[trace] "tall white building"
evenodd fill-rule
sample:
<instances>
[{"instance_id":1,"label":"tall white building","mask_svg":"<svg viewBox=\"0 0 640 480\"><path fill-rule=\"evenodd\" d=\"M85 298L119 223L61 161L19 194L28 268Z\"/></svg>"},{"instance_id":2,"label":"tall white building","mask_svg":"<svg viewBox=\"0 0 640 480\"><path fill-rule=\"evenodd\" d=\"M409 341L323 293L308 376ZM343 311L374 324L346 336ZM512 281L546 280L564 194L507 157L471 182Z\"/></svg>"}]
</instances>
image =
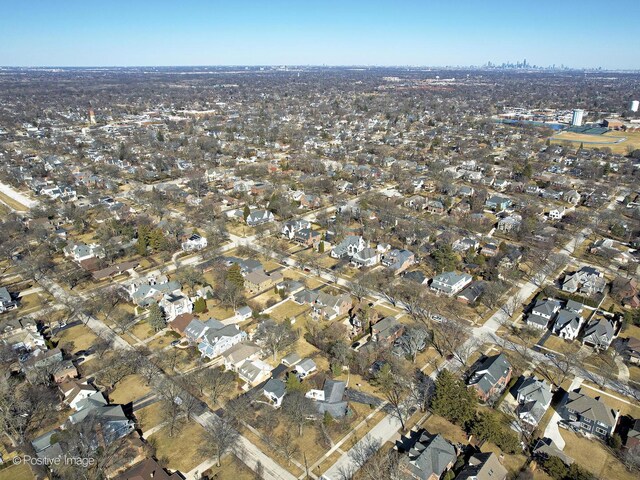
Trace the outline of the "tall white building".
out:
<instances>
[{"instance_id":1,"label":"tall white building","mask_svg":"<svg viewBox=\"0 0 640 480\"><path fill-rule=\"evenodd\" d=\"M574 109L573 112L571 123L572 126L582 126L584 111L585 110L579 109Z\"/></svg>"},{"instance_id":2,"label":"tall white building","mask_svg":"<svg viewBox=\"0 0 640 480\"><path fill-rule=\"evenodd\" d=\"M632 100L630 104L630 110L633 112L637 112L640 106L640 102L637 100Z\"/></svg>"}]
</instances>

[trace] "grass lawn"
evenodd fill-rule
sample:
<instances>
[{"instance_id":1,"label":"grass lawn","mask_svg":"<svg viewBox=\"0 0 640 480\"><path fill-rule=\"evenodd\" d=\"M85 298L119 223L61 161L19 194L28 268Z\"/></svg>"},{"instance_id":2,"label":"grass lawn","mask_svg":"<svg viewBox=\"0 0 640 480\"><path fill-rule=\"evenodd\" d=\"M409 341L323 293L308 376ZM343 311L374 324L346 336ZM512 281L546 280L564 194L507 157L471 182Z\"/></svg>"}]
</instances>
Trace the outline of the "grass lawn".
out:
<instances>
[{"instance_id":1,"label":"grass lawn","mask_svg":"<svg viewBox=\"0 0 640 480\"><path fill-rule=\"evenodd\" d=\"M467 436L463 429L458 426L453 424L444 418L437 415L433 414L423 423L422 427L432 434L440 434L451 442L466 444L467 442Z\"/></svg>"},{"instance_id":2,"label":"grass lawn","mask_svg":"<svg viewBox=\"0 0 640 480\"><path fill-rule=\"evenodd\" d=\"M283 320L298 316L300 314L310 309L309 305L300 305L293 301L294 300L289 299L281 305L271 311L269 315L273 318L277 320Z\"/></svg>"},{"instance_id":3,"label":"grass lawn","mask_svg":"<svg viewBox=\"0 0 640 480\"><path fill-rule=\"evenodd\" d=\"M135 325L130 329L130 333L139 339L144 340L152 336L156 333L152 327L148 323L146 320L142 320Z\"/></svg>"},{"instance_id":4,"label":"grass lawn","mask_svg":"<svg viewBox=\"0 0 640 480\"><path fill-rule=\"evenodd\" d=\"M156 448L156 456L160 459L166 460L168 467L172 469L176 469L182 472L188 472L197 466L205 460L198 451L198 447L202 441L204 430L199 424L190 421L177 431L174 431L173 437L169 437L168 430L165 426L148 439Z\"/></svg>"},{"instance_id":5,"label":"grass lawn","mask_svg":"<svg viewBox=\"0 0 640 480\"><path fill-rule=\"evenodd\" d=\"M151 388L145 385L144 381L138 374L132 374L124 378L124 379L117 383L115 389L109 393L109 397L113 403L120 404L126 404L144 396L151 391Z\"/></svg>"},{"instance_id":6,"label":"grass lawn","mask_svg":"<svg viewBox=\"0 0 640 480\"><path fill-rule=\"evenodd\" d=\"M156 402L135 412L135 415L138 421L138 423L142 431L147 431L163 422L163 409L162 402Z\"/></svg>"},{"instance_id":7,"label":"grass lawn","mask_svg":"<svg viewBox=\"0 0 640 480\"><path fill-rule=\"evenodd\" d=\"M4 203L15 210L24 212L29 210L26 206L1 192L0 193L0 201Z\"/></svg>"},{"instance_id":8,"label":"grass lawn","mask_svg":"<svg viewBox=\"0 0 640 480\"><path fill-rule=\"evenodd\" d=\"M35 477L32 472L29 466L25 464L20 464L18 465L13 465L0 471L0 480L33 480Z\"/></svg>"},{"instance_id":9,"label":"grass lawn","mask_svg":"<svg viewBox=\"0 0 640 480\"><path fill-rule=\"evenodd\" d=\"M254 472L248 468L245 464L234 455L226 455L221 462L221 467L217 467L215 466L208 470L203 472L203 476L206 475L210 478L213 478L217 480L254 480L255 476Z\"/></svg>"},{"instance_id":10,"label":"grass lawn","mask_svg":"<svg viewBox=\"0 0 640 480\"><path fill-rule=\"evenodd\" d=\"M555 335L551 335L547 340L543 346L558 353L569 355L573 355L579 350L581 345L579 341L570 342L563 339Z\"/></svg>"},{"instance_id":11,"label":"grass lawn","mask_svg":"<svg viewBox=\"0 0 640 480\"><path fill-rule=\"evenodd\" d=\"M597 478L607 478L619 480L623 480L637 478L632 473L628 472L622 463L610 453L606 447L596 440L590 440L584 437L581 437L572 432L566 430L560 429L560 433L565 441L564 453L575 459L578 464L595 474Z\"/></svg>"},{"instance_id":12,"label":"grass lawn","mask_svg":"<svg viewBox=\"0 0 640 480\"><path fill-rule=\"evenodd\" d=\"M262 293L250 299L251 302L257 304L261 310L267 307L268 302L271 300L276 303L281 300L280 294L275 294L273 288L270 288Z\"/></svg>"},{"instance_id":13,"label":"grass lawn","mask_svg":"<svg viewBox=\"0 0 640 480\"><path fill-rule=\"evenodd\" d=\"M149 342L147 345L150 349L155 350L160 350L169 345L172 341L176 340L174 333L168 331L161 335L160 335Z\"/></svg>"},{"instance_id":14,"label":"grass lawn","mask_svg":"<svg viewBox=\"0 0 640 480\"><path fill-rule=\"evenodd\" d=\"M74 353L80 350L85 350L91 346L95 341L97 337L89 328L81 324L65 329L57 334L55 338L59 345L72 342L73 346L70 353Z\"/></svg>"}]
</instances>

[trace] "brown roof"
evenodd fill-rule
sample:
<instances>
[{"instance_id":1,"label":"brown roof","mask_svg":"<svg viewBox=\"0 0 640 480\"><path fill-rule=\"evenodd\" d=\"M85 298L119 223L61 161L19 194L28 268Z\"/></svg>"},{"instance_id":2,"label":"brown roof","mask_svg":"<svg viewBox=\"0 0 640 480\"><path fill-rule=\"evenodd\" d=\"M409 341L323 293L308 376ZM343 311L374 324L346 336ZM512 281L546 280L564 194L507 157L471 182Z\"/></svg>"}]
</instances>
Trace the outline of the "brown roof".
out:
<instances>
[{"instance_id":1,"label":"brown roof","mask_svg":"<svg viewBox=\"0 0 640 480\"><path fill-rule=\"evenodd\" d=\"M114 478L114 480L178 480L182 478L177 473L169 474L159 465L155 459L146 459L127 470L121 474Z\"/></svg>"},{"instance_id":2,"label":"brown roof","mask_svg":"<svg viewBox=\"0 0 640 480\"><path fill-rule=\"evenodd\" d=\"M171 329L183 335L185 329L189 324L195 317L192 313L185 313L184 314L178 315L169 325Z\"/></svg>"}]
</instances>

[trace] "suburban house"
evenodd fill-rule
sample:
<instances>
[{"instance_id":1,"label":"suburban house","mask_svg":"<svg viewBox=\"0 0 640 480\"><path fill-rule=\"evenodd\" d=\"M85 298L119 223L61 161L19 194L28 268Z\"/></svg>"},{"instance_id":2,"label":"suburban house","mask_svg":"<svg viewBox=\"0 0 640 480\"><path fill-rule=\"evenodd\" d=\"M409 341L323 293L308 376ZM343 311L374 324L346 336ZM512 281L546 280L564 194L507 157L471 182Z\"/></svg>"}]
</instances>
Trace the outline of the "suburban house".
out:
<instances>
[{"instance_id":1,"label":"suburban house","mask_svg":"<svg viewBox=\"0 0 640 480\"><path fill-rule=\"evenodd\" d=\"M309 358L305 358L297 363L294 372L297 377L302 380L317 371L317 365L313 360Z\"/></svg>"},{"instance_id":2,"label":"suburban house","mask_svg":"<svg viewBox=\"0 0 640 480\"><path fill-rule=\"evenodd\" d=\"M540 329L546 329L550 321L554 319L557 313L561 308L561 302L554 299L542 299L537 301L530 313L526 318L526 322L529 326Z\"/></svg>"},{"instance_id":3,"label":"suburban house","mask_svg":"<svg viewBox=\"0 0 640 480\"><path fill-rule=\"evenodd\" d=\"M426 209L427 203L427 199L420 195L413 195L405 200L403 204L407 207L412 208L416 210L422 210Z\"/></svg>"},{"instance_id":4,"label":"suburban house","mask_svg":"<svg viewBox=\"0 0 640 480\"><path fill-rule=\"evenodd\" d=\"M455 295L472 282L472 278L471 275L464 273L458 273L451 271L442 273L433 278L430 287L430 289L440 294L451 296Z\"/></svg>"},{"instance_id":5,"label":"suburban house","mask_svg":"<svg viewBox=\"0 0 640 480\"><path fill-rule=\"evenodd\" d=\"M64 403L76 411L79 410L78 406L79 402L95 394L98 390L92 385L88 384L86 379L70 380L59 385L60 390L64 396Z\"/></svg>"},{"instance_id":6,"label":"suburban house","mask_svg":"<svg viewBox=\"0 0 640 480\"><path fill-rule=\"evenodd\" d=\"M270 402L274 408L279 408L286 393L286 388L285 383L278 379L271 378L266 383L263 388L263 395L268 398Z\"/></svg>"},{"instance_id":7,"label":"suburban house","mask_svg":"<svg viewBox=\"0 0 640 480\"><path fill-rule=\"evenodd\" d=\"M552 326L552 329L555 334L566 340L576 340L584 322L584 318L580 314L568 309L561 309L558 313Z\"/></svg>"},{"instance_id":8,"label":"suburban house","mask_svg":"<svg viewBox=\"0 0 640 480\"><path fill-rule=\"evenodd\" d=\"M261 210L254 210L247 216L246 221L247 225L251 226L255 226L267 223L274 221L275 217L274 217L273 213L267 210L259 209Z\"/></svg>"},{"instance_id":9,"label":"suburban house","mask_svg":"<svg viewBox=\"0 0 640 480\"><path fill-rule=\"evenodd\" d=\"M75 424L80 423L89 417L94 419L100 426L104 441L108 444L130 433L135 427L135 423L125 415L121 405L110 405L100 391L95 393L77 402L76 407L77 411L69 416L70 423Z\"/></svg>"},{"instance_id":10,"label":"suburban house","mask_svg":"<svg viewBox=\"0 0 640 480\"><path fill-rule=\"evenodd\" d=\"M382 255L381 262L384 266L392 270L395 275L397 275L403 272L416 262L414 253L408 250L403 250L394 249L389 252Z\"/></svg>"},{"instance_id":11,"label":"suburban house","mask_svg":"<svg viewBox=\"0 0 640 480\"><path fill-rule=\"evenodd\" d=\"M279 271L268 274L263 271L255 270L245 276L244 281L245 279L244 286L249 292L255 294L270 289L283 280L283 275Z\"/></svg>"},{"instance_id":12,"label":"suburban house","mask_svg":"<svg viewBox=\"0 0 640 480\"><path fill-rule=\"evenodd\" d=\"M192 343L196 343L200 342L205 333L209 330L217 330L223 328L224 324L218 320L212 318L205 321L204 322L196 318L193 318L183 331L183 335Z\"/></svg>"},{"instance_id":13,"label":"suburban house","mask_svg":"<svg viewBox=\"0 0 640 480\"><path fill-rule=\"evenodd\" d=\"M439 434L435 435L431 435L424 430L415 434L413 439L409 439L407 455L402 455L399 461L399 465L400 479L405 480L439 480L444 473L452 468L456 461L457 457L457 453L455 447Z\"/></svg>"},{"instance_id":14,"label":"suburban house","mask_svg":"<svg viewBox=\"0 0 640 480\"><path fill-rule=\"evenodd\" d=\"M235 312L235 319L243 321L249 319L253 314L253 310L248 306L243 306L238 308Z\"/></svg>"},{"instance_id":15,"label":"suburban house","mask_svg":"<svg viewBox=\"0 0 640 480\"><path fill-rule=\"evenodd\" d=\"M114 477L113 480L180 480L183 478L179 472L169 473L153 458L147 458Z\"/></svg>"},{"instance_id":16,"label":"suburban house","mask_svg":"<svg viewBox=\"0 0 640 480\"><path fill-rule=\"evenodd\" d=\"M239 329L237 325L227 325L217 329L208 329L204 334L198 346L198 350L200 351L202 356L212 359L220 355L228 349L246 339L247 334Z\"/></svg>"},{"instance_id":17,"label":"suburban house","mask_svg":"<svg viewBox=\"0 0 640 480\"><path fill-rule=\"evenodd\" d=\"M604 350L608 349L615 337L615 327L611 319L603 317L593 320L586 326L582 341L583 344L591 346L596 349L600 350Z\"/></svg>"},{"instance_id":18,"label":"suburban house","mask_svg":"<svg viewBox=\"0 0 640 480\"><path fill-rule=\"evenodd\" d=\"M478 394L479 398L486 402L494 396L501 393L511 379L512 367L504 354L498 354L484 359L480 364L468 381L468 386L474 388Z\"/></svg>"},{"instance_id":19,"label":"suburban house","mask_svg":"<svg viewBox=\"0 0 640 480\"><path fill-rule=\"evenodd\" d=\"M478 300L482 295L486 289L487 283L484 281L473 281L457 295L457 299L462 302L468 304L472 304Z\"/></svg>"},{"instance_id":20,"label":"suburban house","mask_svg":"<svg viewBox=\"0 0 640 480\"><path fill-rule=\"evenodd\" d=\"M194 233L181 244L182 251L191 251L200 250L207 247L207 240L206 238Z\"/></svg>"},{"instance_id":21,"label":"suburban house","mask_svg":"<svg viewBox=\"0 0 640 480\"><path fill-rule=\"evenodd\" d=\"M281 230L281 234L289 240L292 240L296 234L302 230L307 229L311 229L311 224L309 221L302 219L296 220L290 220L284 223Z\"/></svg>"},{"instance_id":22,"label":"suburban house","mask_svg":"<svg viewBox=\"0 0 640 480\"><path fill-rule=\"evenodd\" d=\"M17 302L13 301L11 295L6 287L0 287L0 313L17 308L18 305Z\"/></svg>"},{"instance_id":23,"label":"suburban house","mask_svg":"<svg viewBox=\"0 0 640 480\"><path fill-rule=\"evenodd\" d=\"M169 293L164 295L158 305L163 309L167 321L170 322L180 315L190 313L193 311L193 304L189 298L182 294Z\"/></svg>"},{"instance_id":24,"label":"suburban house","mask_svg":"<svg viewBox=\"0 0 640 480\"><path fill-rule=\"evenodd\" d=\"M350 295L346 293L337 296L322 292L318 292L317 296L313 304L313 313L316 315L321 316L327 320L332 320L340 316L347 314L352 305L352 300Z\"/></svg>"},{"instance_id":25,"label":"suburban house","mask_svg":"<svg viewBox=\"0 0 640 480\"><path fill-rule=\"evenodd\" d=\"M259 384L268 378L272 369L270 365L263 361L258 359L254 359L252 360L246 360L235 370L239 378L245 382L244 388L247 389Z\"/></svg>"},{"instance_id":26,"label":"suburban house","mask_svg":"<svg viewBox=\"0 0 640 480\"><path fill-rule=\"evenodd\" d=\"M142 307L147 307L154 302L158 303L164 295L173 294L177 295L181 293L181 286L179 282L175 281L169 281L166 276L161 276L157 277L151 276L144 279L137 279L128 284L127 288L131 301L136 305Z\"/></svg>"},{"instance_id":27,"label":"suburban house","mask_svg":"<svg viewBox=\"0 0 640 480\"><path fill-rule=\"evenodd\" d=\"M584 433L594 435L604 439L613 433L619 417L619 412L608 407L599 397L595 398L589 396L581 393L579 389L568 393L568 398L566 403L559 413L562 419L567 423L578 429Z\"/></svg>"},{"instance_id":28,"label":"suburban house","mask_svg":"<svg viewBox=\"0 0 640 480\"><path fill-rule=\"evenodd\" d=\"M262 354L262 349L254 343L242 341L242 342L236 344L226 350L222 355L223 356L225 369L235 371L247 360L256 360L260 358Z\"/></svg>"},{"instance_id":29,"label":"suburban house","mask_svg":"<svg viewBox=\"0 0 640 480\"><path fill-rule=\"evenodd\" d=\"M369 246L367 241L366 243L362 236L348 236L332 249L330 254L332 258L336 258L353 257L356 253L361 251Z\"/></svg>"},{"instance_id":30,"label":"suburban house","mask_svg":"<svg viewBox=\"0 0 640 480\"><path fill-rule=\"evenodd\" d=\"M79 262L93 258L104 258L106 255L104 248L97 244L89 244L80 243L76 244L70 244L63 249L65 256L70 257L75 261L79 263Z\"/></svg>"},{"instance_id":31,"label":"suburban house","mask_svg":"<svg viewBox=\"0 0 640 480\"><path fill-rule=\"evenodd\" d=\"M497 227L498 231L507 232L517 231L520 227L522 221L522 217L517 214L513 214L502 218L498 222Z\"/></svg>"},{"instance_id":32,"label":"suburban house","mask_svg":"<svg viewBox=\"0 0 640 480\"><path fill-rule=\"evenodd\" d=\"M424 285L428 284L429 280L427 276L423 273L421 271L417 270L417 271L406 272L403 276L406 280L417 283L417 284Z\"/></svg>"},{"instance_id":33,"label":"suburban house","mask_svg":"<svg viewBox=\"0 0 640 480\"><path fill-rule=\"evenodd\" d=\"M390 345L402 335L404 331L404 325L399 322L394 316L388 316L375 323L371 328L371 340L383 344Z\"/></svg>"},{"instance_id":34,"label":"suburban house","mask_svg":"<svg viewBox=\"0 0 640 480\"><path fill-rule=\"evenodd\" d=\"M443 203L441 201L437 200L431 200L427 202L427 204L426 208L428 212L432 214L441 215L445 212L445 208Z\"/></svg>"},{"instance_id":35,"label":"suburban house","mask_svg":"<svg viewBox=\"0 0 640 480\"><path fill-rule=\"evenodd\" d=\"M185 331L187 327L195 318L194 314L189 313L185 313L177 316L170 322L169 321L168 327L183 337L185 336Z\"/></svg>"},{"instance_id":36,"label":"suburban house","mask_svg":"<svg viewBox=\"0 0 640 480\"><path fill-rule=\"evenodd\" d=\"M380 260L379 254L375 249L369 248L364 248L364 249L355 253L351 258L351 262L354 266L358 268L365 267L370 267L378 264Z\"/></svg>"},{"instance_id":37,"label":"suburban house","mask_svg":"<svg viewBox=\"0 0 640 480\"><path fill-rule=\"evenodd\" d=\"M322 390L309 390L305 396L313 400L319 414L323 415L327 412L335 419L341 418L346 415L348 408L347 401L343 400L346 384L344 381L339 381L326 379Z\"/></svg>"},{"instance_id":38,"label":"suburban house","mask_svg":"<svg viewBox=\"0 0 640 480\"><path fill-rule=\"evenodd\" d=\"M490 209L496 212L500 212L505 210L512 204L511 200L505 197L494 195L490 197L485 201L485 206Z\"/></svg>"},{"instance_id":39,"label":"suburban house","mask_svg":"<svg viewBox=\"0 0 640 480\"><path fill-rule=\"evenodd\" d=\"M507 469L500 463L498 456L492 452L474 454L469 460L467 466L456 476L454 480L506 480L508 473Z\"/></svg>"},{"instance_id":40,"label":"suburban house","mask_svg":"<svg viewBox=\"0 0 640 480\"><path fill-rule=\"evenodd\" d=\"M258 260L252 259L242 259L235 257L222 257L223 260L226 266L230 267L235 264L239 265L240 269L242 275L245 276L250 273L257 270L263 271L264 269L262 264Z\"/></svg>"},{"instance_id":41,"label":"suburban house","mask_svg":"<svg viewBox=\"0 0 640 480\"><path fill-rule=\"evenodd\" d=\"M322 236L320 232L309 228L305 228L298 231L294 234L293 241L296 243L307 247L311 247L318 244L321 240Z\"/></svg>"},{"instance_id":42,"label":"suburban house","mask_svg":"<svg viewBox=\"0 0 640 480\"><path fill-rule=\"evenodd\" d=\"M531 375L523 381L518 388L516 397L519 405L517 411L519 417L525 422L535 427L540 421L550 405L552 398L551 386L544 380L539 380Z\"/></svg>"},{"instance_id":43,"label":"suburban house","mask_svg":"<svg viewBox=\"0 0 640 480\"><path fill-rule=\"evenodd\" d=\"M559 220L563 218L565 214L569 211L566 207L558 207L560 208L553 209L548 212L548 217L553 220Z\"/></svg>"},{"instance_id":44,"label":"suburban house","mask_svg":"<svg viewBox=\"0 0 640 480\"><path fill-rule=\"evenodd\" d=\"M586 266L572 274L566 274L562 284L562 290L571 293L577 293L589 296L603 292L606 286L607 282L604 277L603 273L592 267Z\"/></svg>"},{"instance_id":45,"label":"suburban house","mask_svg":"<svg viewBox=\"0 0 640 480\"><path fill-rule=\"evenodd\" d=\"M624 342L624 347L623 354L626 361L632 364L636 365L640 365L640 340L635 337L628 337Z\"/></svg>"}]
</instances>

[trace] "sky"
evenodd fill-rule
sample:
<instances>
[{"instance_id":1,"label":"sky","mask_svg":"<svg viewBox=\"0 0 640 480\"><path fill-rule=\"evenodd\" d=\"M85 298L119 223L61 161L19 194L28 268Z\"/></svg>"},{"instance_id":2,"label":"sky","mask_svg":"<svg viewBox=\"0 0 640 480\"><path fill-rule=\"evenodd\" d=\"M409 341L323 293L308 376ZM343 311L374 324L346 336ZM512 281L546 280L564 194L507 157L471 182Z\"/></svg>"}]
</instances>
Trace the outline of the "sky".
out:
<instances>
[{"instance_id":1,"label":"sky","mask_svg":"<svg viewBox=\"0 0 640 480\"><path fill-rule=\"evenodd\" d=\"M640 0L618 0L614 3L590 0L397 0L393 1L371 0L231 0L225 1L207 0L0 0L0 66L149 66L232 65L381 65L464 66L527 60L528 64L613 69L640 69Z\"/></svg>"}]
</instances>

